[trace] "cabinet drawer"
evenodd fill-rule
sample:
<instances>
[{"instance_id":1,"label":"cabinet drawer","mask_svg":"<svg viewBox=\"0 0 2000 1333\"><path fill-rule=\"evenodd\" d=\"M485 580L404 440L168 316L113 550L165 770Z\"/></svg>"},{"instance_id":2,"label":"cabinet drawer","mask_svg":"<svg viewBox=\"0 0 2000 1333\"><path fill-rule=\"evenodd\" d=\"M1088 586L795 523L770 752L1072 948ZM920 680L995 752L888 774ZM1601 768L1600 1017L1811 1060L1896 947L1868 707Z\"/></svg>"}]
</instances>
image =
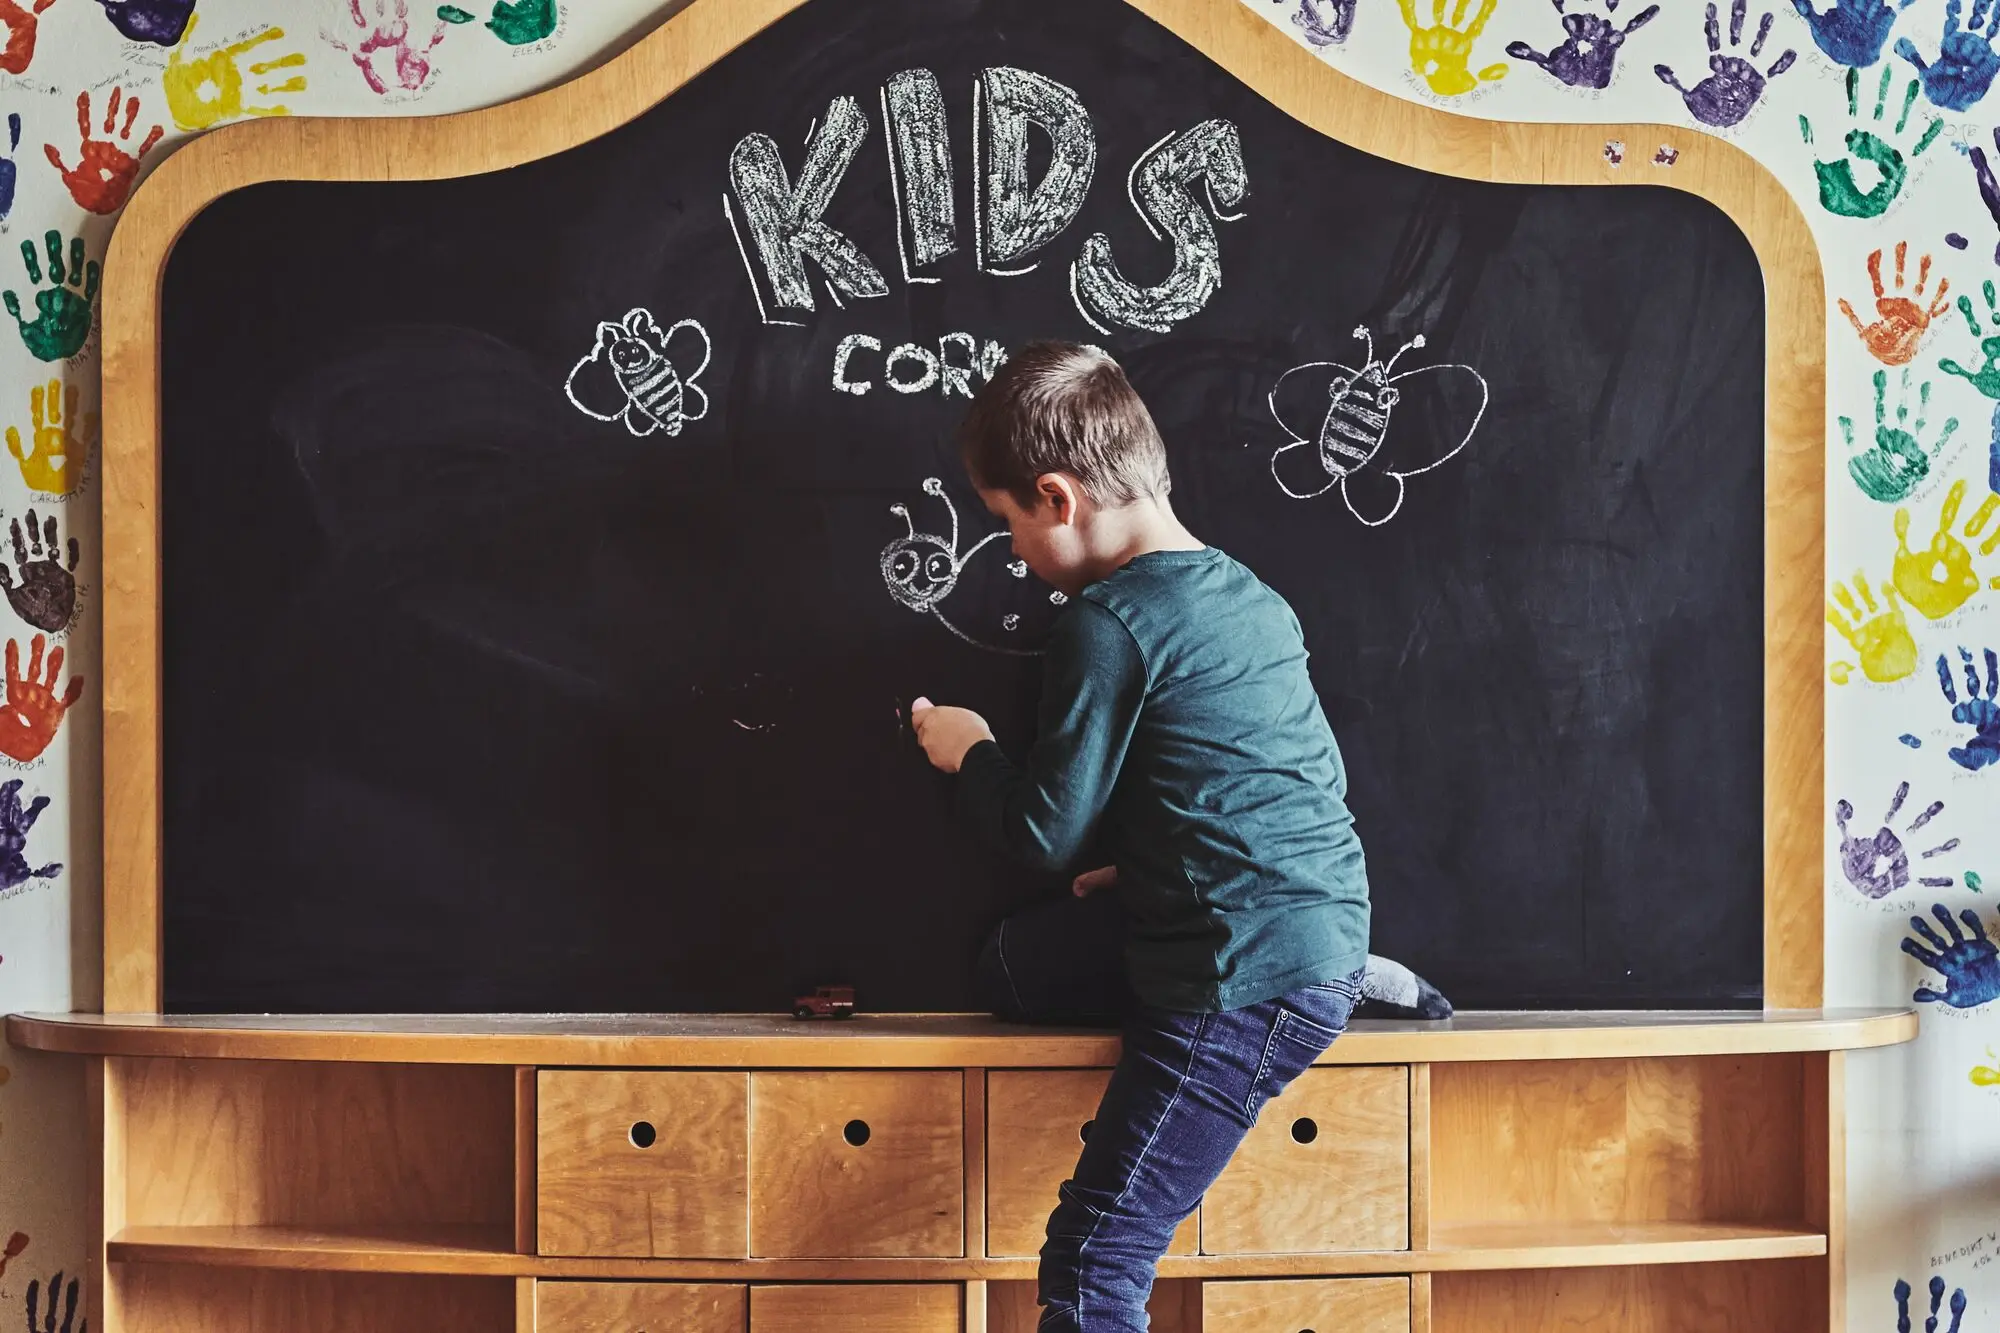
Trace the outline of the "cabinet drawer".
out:
<instances>
[{"instance_id":1,"label":"cabinet drawer","mask_svg":"<svg viewBox=\"0 0 2000 1333\"><path fill-rule=\"evenodd\" d=\"M747 1289L744 1285L635 1282L537 1281L535 1289L535 1333L742 1333L747 1315Z\"/></svg>"},{"instance_id":2,"label":"cabinet drawer","mask_svg":"<svg viewBox=\"0 0 2000 1333\"><path fill-rule=\"evenodd\" d=\"M1110 1077L1110 1070L994 1071L987 1076L987 1252L994 1256L1032 1256L1038 1254L1045 1237L1047 1220L1058 1201L1057 1190L1075 1168L1083 1141ZM1177 1231L1167 1253L1192 1254L1196 1249L1197 1218L1192 1216Z\"/></svg>"},{"instance_id":3,"label":"cabinet drawer","mask_svg":"<svg viewBox=\"0 0 2000 1333\"><path fill-rule=\"evenodd\" d=\"M1202 1284L1202 1333L1410 1333L1409 1279L1405 1277L1296 1280L1211 1281Z\"/></svg>"},{"instance_id":4,"label":"cabinet drawer","mask_svg":"<svg viewBox=\"0 0 2000 1333\"><path fill-rule=\"evenodd\" d=\"M1201 1249L1204 1254L1303 1253L1362 1250L1399 1250L1408 1248L1409 1158L1409 1091L1407 1067L1334 1067L1310 1068L1260 1111L1259 1120L1204 1200L1201 1211Z\"/></svg>"},{"instance_id":5,"label":"cabinet drawer","mask_svg":"<svg viewBox=\"0 0 2000 1333\"><path fill-rule=\"evenodd\" d=\"M831 1333L836 1330L876 1333L961 1333L962 1288L955 1284L857 1284L849 1285L791 1285L750 1287L749 1333Z\"/></svg>"},{"instance_id":6,"label":"cabinet drawer","mask_svg":"<svg viewBox=\"0 0 2000 1333\"><path fill-rule=\"evenodd\" d=\"M957 1071L765 1071L751 1074L753 1176L750 1186L750 1248L754 1257L955 1257L963 1255L963 1075Z\"/></svg>"},{"instance_id":7,"label":"cabinet drawer","mask_svg":"<svg viewBox=\"0 0 2000 1333\"><path fill-rule=\"evenodd\" d=\"M723 1072L542 1070L537 1078L537 1192L538 1252L549 1256L742 1258L746 1252L749 1075Z\"/></svg>"}]
</instances>

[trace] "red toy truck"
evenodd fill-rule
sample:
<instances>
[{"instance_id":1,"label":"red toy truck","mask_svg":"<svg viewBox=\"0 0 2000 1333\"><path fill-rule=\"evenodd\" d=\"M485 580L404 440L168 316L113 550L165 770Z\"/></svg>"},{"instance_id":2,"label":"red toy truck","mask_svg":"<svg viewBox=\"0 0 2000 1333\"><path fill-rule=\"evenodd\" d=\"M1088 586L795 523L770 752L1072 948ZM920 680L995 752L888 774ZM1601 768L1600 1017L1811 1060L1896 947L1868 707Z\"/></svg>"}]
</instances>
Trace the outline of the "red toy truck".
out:
<instances>
[{"instance_id":1,"label":"red toy truck","mask_svg":"<svg viewBox=\"0 0 2000 1333\"><path fill-rule=\"evenodd\" d=\"M851 985L826 985L817 987L811 994L797 997L794 1002L793 1015L796 1019L827 1018L852 1018L855 1012L855 991Z\"/></svg>"}]
</instances>

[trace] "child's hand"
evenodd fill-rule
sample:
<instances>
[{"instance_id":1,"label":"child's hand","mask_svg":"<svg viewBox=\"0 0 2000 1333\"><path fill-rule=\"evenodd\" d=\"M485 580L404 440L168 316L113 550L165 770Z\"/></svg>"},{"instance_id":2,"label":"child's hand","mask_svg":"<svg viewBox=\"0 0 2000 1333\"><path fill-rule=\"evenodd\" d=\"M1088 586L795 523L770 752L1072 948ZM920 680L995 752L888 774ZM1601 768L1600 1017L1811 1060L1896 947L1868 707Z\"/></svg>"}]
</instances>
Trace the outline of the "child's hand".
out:
<instances>
[{"instance_id":1,"label":"child's hand","mask_svg":"<svg viewBox=\"0 0 2000 1333\"><path fill-rule=\"evenodd\" d=\"M1072 893L1079 898L1090 895L1093 891L1113 885L1118 879L1118 868L1114 865L1093 870L1079 875L1073 880Z\"/></svg>"},{"instance_id":2,"label":"child's hand","mask_svg":"<svg viewBox=\"0 0 2000 1333\"><path fill-rule=\"evenodd\" d=\"M917 738L931 763L942 772L957 773L966 752L979 742L994 739L989 726L981 716L967 709L935 706L926 698L917 698L911 705L911 722Z\"/></svg>"}]
</instances>

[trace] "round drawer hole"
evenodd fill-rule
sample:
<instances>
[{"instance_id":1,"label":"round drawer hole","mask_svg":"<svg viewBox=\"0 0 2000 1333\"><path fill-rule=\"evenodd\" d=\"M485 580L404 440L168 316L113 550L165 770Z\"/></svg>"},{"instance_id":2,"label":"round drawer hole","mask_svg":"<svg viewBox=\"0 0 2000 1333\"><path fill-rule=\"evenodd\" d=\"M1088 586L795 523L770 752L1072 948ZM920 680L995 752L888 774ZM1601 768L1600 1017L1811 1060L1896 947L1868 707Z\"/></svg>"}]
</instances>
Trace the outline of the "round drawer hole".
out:
<instances>
[{"instance_id":1,"label":"round drawer hole","mask_svg":"<svg viewBox=\"0 0 2000 1333\"><path fill-rule=\"evenodd\" d=\"M1094 1127L1094 1119L1085 1121L1080 1127L1079 1132L1079 1141L1087 1143Z\"/></svg>"},{"instance_id":2,"label":"round drawer hole","mask_svg":"<svg viewBox=\"0 0 2000 1333\"><path fill-rule=\"evenodd\" d=\"M629 1140L636 1148L643 1149L651 1148L658 1138L654 1124L641 1120L633 1123L628 1133Z\"/></svg>"},{"instance_id":3,"label":"round drawer hole","mask_svg":"<svg viewBox=\"0 0 2000 1333\"><path fill-rule=\"evenodd\" d=\"M1299 1117L1292 1122L1291 1135L1295 1142L1302 1144L1309 1144L1315 1141L1319 1133L1319 1129L1315 1120L1310 1117ZM1313 1330L1301 1330L1301 1333L1313 1333Z\"/></svg>"},{"instance_id":4,"label":"round drawer hole","mask_svg":"<svg viewBox=\"0 0 2000 1333\"><path fill-rule=\"evenodd\" d=\"M867 1123L860 1119L852 1119L844 1127L842 1133L846 1142L853 1146L859 1147L865 1145L871 1137L871 1130Z\"/></svg>"}]
</instances>

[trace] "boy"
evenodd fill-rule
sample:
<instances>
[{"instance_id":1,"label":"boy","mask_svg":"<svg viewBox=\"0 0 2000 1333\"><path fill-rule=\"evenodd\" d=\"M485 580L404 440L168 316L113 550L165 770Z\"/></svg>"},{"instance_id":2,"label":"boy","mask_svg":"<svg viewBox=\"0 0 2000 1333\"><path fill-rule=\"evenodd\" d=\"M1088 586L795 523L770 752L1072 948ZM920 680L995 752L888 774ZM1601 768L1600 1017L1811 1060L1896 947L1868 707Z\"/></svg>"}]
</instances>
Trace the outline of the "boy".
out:
<instances>
[{"instance_id":1,"label":"boy","mask_svg":"<svg viewBox=\"0 0 2000 1333\"><path fill-rule=\"evenodd\" d=\"M1071 984L1051 968L1087 971L1090 940L1122 932L1129 999L1080 1006L1124 1009L1123 1051L1071 1180L1062 1185L1040 1257L1041 1331L1143 1330L1157 1261L1271 1097L1313 1062L1343 1030L1360 993L1370 915L1361 848L1345 803L1342 761L1307 674L1301 628L1287 604L1243 567L1189 533L1172 512L1164 446L1152 419L1117 364L1100 350L1043 342L1019 350L978 393L960 436L964 464L988 509L1008 523L1016 556L1072 600L1048 642L1038 738L1022 766L1010 761L976 712L915 701L911 721L931 763L957 775L960 808L985 837L1034 868L1065 869L1100 836L1117 864L1077 877L1074 901L1005 922L987 955L1008 998L996 1008L1005 1016L1044 1017L1024 997Z\"/></svg>"}]
</instances>

